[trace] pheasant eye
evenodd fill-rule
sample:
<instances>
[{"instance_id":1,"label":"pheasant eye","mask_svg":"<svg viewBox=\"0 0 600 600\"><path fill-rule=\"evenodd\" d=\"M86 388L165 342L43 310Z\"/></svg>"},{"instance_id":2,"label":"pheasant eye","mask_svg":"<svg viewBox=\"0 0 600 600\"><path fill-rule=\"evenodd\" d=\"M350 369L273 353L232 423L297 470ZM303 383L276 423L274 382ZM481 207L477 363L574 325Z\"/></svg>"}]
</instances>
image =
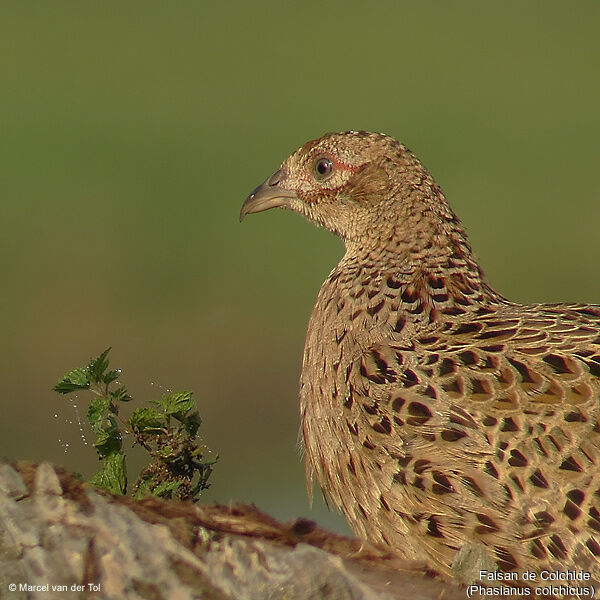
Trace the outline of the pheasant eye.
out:
<instances>
[{"instance_id":1,"label":"pheasant eye","mask_svg":"<svg viewBox=\"0 0 600 600\"><path fill-rule=\"evenodd\" d=\"M325 157L321 157L316 160L314 164L314 172L316 180L324 180L332 174L333 170L333 163L330 159Z\"/></svg>"}]
</instances>

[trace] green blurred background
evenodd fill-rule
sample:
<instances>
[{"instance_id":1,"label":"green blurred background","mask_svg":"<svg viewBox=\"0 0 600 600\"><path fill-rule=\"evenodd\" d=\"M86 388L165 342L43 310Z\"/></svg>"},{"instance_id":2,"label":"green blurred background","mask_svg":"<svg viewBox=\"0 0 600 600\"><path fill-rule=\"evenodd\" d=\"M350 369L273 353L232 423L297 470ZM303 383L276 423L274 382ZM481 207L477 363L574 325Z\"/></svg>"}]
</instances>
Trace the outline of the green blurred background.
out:
<instances>
[{"instance_id":1,"label":"green blurred background","mask_svg":"<svg viewBox=\"0 0 600 600\"><path fill-rule=\"evenodd\" d=\"M498 290L516 301L599 301L600 149L600 2L591 1L385 2L222 3L194 2L4 2L0 9L0 196L2 417L0 421L0 454L21 459L48 459L89 475L97 466L93 451L82 442L73 406L49 390L62 373L112 345L113 366L125 367L123 380L138 397L182 389L195 390L204 419L203 438L221 457L206 499L251 501L280 518L305 515L343 532L343 520L319 503L309 510L297 447L297 387L306 322L321 282L343 252L334 237L281 210L237 221L244 197L299 145L330 130L361 129L384 131L404 141L430 169L464 223L488 276Z\"/></svg>"}]
</instances>

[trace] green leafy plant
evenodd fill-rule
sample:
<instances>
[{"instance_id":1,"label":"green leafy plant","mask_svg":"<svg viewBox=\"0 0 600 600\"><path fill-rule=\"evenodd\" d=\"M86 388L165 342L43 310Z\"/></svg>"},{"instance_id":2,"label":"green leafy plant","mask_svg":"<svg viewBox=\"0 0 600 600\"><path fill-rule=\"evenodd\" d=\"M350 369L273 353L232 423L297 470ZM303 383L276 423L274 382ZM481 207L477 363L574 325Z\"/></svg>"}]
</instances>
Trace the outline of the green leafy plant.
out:
<instances>
[{"instance_id":1,"label":"green leafy plant","mask_svg":"<svg viewBox=\"0 0 600 600\"><path fill-rule=\"evenodd\" d=\"M121 370L109 370L109 348L85 366L69 371L52 389L58 393L65 394L87 390L93 394L86 414L91 429L97 437L94 446L102 464L101 469L90 479L91 483L117 494L126 494L128 482L123 440L128 436L150 454L151 462L140 473L133 487L133 497L138 498L150 495L168 498L197 501L202 491L207 488L213 465L217 459L206 460L202 457L207 448L197 442L197 435L201 420L191 392L178 392L150 401L148 405L136 409L126 421L120 414L121 405L132 400L125 386L119 385L117 381L121 374Z\"/></svg>"}]
</instances>

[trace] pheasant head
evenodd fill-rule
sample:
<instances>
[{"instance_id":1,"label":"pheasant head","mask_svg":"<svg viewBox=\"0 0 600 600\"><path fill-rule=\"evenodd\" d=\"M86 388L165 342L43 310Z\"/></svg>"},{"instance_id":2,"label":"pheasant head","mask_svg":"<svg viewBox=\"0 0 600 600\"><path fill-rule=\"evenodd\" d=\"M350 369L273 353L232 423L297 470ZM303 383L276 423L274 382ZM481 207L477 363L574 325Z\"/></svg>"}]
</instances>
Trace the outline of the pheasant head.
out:
<instances>
[{"instance_id":1,"label":"pheasant head","mask_svg":"<svg viewBox=\"0 0 600 600\"><path fill-rule=\"evenodd\" d=\"M449 207L440 189L422 164L403 144L384 134L351 131L343 133L331 133L305 144L286 159L278 170L248 196L241 210L241 216L277 207L293 210L340 236L346 242L347 254L361 254L379 251L385 254L394 254L403 261L413 259L422 262L428 255L435 262L454 254L464 258L471 253L464 233L457 218Z\"/></svg>"}]
</instances>

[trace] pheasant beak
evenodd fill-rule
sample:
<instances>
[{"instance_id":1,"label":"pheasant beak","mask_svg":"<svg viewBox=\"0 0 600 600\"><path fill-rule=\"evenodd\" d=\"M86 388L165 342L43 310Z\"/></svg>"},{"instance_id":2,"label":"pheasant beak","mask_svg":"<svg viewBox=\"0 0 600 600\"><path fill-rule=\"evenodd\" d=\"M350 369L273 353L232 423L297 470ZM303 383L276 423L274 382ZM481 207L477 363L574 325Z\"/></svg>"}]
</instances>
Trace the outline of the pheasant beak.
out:
<instances>
[{"instance_id":1,"label":"pheasant beak","mask_svg":"<svg viewBox=\"0 0 600 600\"><path fill-rule=\"evenodd\" d=\"M297 198L296 193L281 186L282 171L280 169L256 188L252 192L246 199L241 209L240 216L240 222L248 214L261 212L276 207L289 207L290 201Z\"/></svg>"}]
</instances>

